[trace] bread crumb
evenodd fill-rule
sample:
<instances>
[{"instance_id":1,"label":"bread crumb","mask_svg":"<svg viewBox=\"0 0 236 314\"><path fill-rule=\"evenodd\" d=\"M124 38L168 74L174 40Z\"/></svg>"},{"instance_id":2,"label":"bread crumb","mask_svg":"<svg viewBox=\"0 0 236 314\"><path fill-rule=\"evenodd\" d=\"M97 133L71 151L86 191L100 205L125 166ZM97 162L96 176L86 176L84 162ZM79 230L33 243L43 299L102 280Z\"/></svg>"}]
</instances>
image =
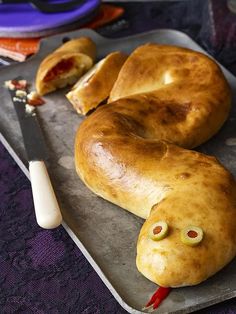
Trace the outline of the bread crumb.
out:
<instances>
[{"instance_id":1,"label":"bread crumb","mask_svg":"<svg viewBox=\"0 0 236 314\"><path fill-rule=\"evenodd\" d=\"M26 97L24 96L28 96L27 95L26 91L22 90L17 90L16 92L16 96L20 97L21 98Z\"/></svg>"},{"instance_id":2,"label":"bread crumb","mask_svg":"<svg viewBox=\"0 0 236 314\"><path fill-rule=\"evenodd\" d=\"M25 112L28 114L32 114L34 112L35 108L35 107L28 104L26 104L25 107ZM34 113L33 115L35 115Z\"/></svg>"}]
</instances>

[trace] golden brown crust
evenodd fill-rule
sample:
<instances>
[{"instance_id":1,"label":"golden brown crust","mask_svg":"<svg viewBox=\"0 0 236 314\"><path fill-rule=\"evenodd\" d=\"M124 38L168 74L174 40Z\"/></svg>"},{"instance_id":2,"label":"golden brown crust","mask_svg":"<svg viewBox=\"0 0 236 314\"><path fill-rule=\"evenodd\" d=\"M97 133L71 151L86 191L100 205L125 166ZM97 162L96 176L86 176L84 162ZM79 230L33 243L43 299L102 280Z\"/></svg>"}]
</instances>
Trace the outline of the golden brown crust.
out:
<instances>
[{"instance_id":1,"label":"golden brown crust","mask_svg":"<svg viewBox=\"0 0 236 314\"><path fill-rule=\"evenodd\" d=\"M36 89L39 94L43 95L65 86L69 84L73 84L76 80L92 67L95 58L96 50L95 44L93 42L90 38L83 37L81 38L72 40L66 43L57 49L52 53L45 58L41 63L37 72L36 79ZM50 76L50 71L54 71L55 67L59 67L59 75L52 76L51 80L45 79L49 74ZM60 71L60 65L63 61L64 67L69 61L69 68L64 71Z\"/></svg>"},{"instance_id":2,"label":"golden brown crust","mask_svg":"<svg viewBox=\"0 0 236 314\"><path fill-rule=\"evenodd\" d=\"M107 99L114 84L116 80L120 70L123 64L127 58L127 56L121 52L112 52L97 64L78 81L72 89L66 96L72 104L78 113L85 115L90 110L95 108L102 102Z\"/></svg>"},{"instance_id":3,"label":"golden brown crust","mask_svg":"<svg viewBox=\"0 0 236 314\"><path fill-rule=\"evenodd\" d=\"M180 286L197 284L215 273L230 261L236 255L236 183L227 170L214 158L176 146L191 148L205 141L217 132L227 118L231 101L230 89L220 69L214 61L202 54L186 49L168 46L142 45L127 60L121 70L110 96L110 103L99 108L82 123L76 135L75 150L75 159L77 172L86 185L97 194L139 216L147 219L140 233L137 250L137 267L149 279L163 286ZM203 229L204 235L203 241L197 247L189 247L180 241L180 230L189 225L195 225ZM168 223L171 232L166 238L158 242L151 240L148 235L151 225L161 219Z\"/></svg>"},{"instance_id":4,"label":"golden brown crust","mask_svg":"<svg viewBox=\"0 0 236 314\"><path fill-rule=\"evenodd\" d=\"M210 138L218 131L227 118L230 109L231 101L231 93L228 84L219 67L215 62L203 54L182 48L165 46L152 44L147 44L136 49L127 60L122 68L111 92L109 102L112 102L125 97L127 103L131 98L131 102L137 101L139 108L143 106L143 112L140 116L137 109L133 114L138 121L142 118L142 114L149 114L146 127L155 129L156 136L160 139L169 141L183 147L190 148L196 147Z\"/></svg>"},{"instance_id":5,"label":"golden brown crust","mask_svg":"<svg viewBox=\"0 0 236 314\"><path fill-rule=\"evenodd\" d=\"M70 40L55 50L55 52L67 52L69 53L73 51L73 52L80 53L84 54L88 56L94 61L95 61L96 57L96 46L95 44L90 38L86 37L81 37L79 38Z\"/></svg>"}]
</instances>

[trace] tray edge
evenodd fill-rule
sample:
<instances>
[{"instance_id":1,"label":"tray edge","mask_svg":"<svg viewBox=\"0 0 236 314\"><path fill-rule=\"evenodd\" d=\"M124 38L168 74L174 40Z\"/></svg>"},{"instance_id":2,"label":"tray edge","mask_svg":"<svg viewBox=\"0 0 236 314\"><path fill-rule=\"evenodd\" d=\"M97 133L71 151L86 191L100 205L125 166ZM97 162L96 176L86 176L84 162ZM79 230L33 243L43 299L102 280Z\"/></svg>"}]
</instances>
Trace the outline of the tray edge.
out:
<instances>
[{"instance_id":1,"label":"tray edge","mask_svg":"<svg viewBox=\"0 0 236 314\"><path fill-rule=\"evenodd\" d=\"M218 62L210 55L196 42L189 36L185 33L177 30L171 29L158 29L140 33L124 37L115 38L115 39L102 36L95 31L90 29L83 28L81 29L68 32L50 36L41 40L39 49L37 53L26 61L24 62L31 62L31 60L41 54L44 44L50 41L52 37L54 38L63 39L63 37L83 35L88 36L91 34L96 37L111 42L124 39L125 38L133 38L163 32L170 32L175 33L189 41L201 52L207 55L215 61L227 75L229 78L229 80L234 80L236 83L236 78L228 69L223 66ZM138 314L147 313L135 309L128 305L120 296L116 290L105 275L99 266L90 254L82 243L66 223L63 221L62 225L75 244L77 245L85 257L93 268L119 304L127 311L132 314ZM0 141L12 157L29 180L29 173L27 168L3 135L0 130ZM208 302L203 303L199 306L198 310L223 302L222 300L215 299ZM168 312L170 314L180 314L189 313L195 311L194 307L190 307L187 309ZM231 295L226 295L224 301L231 299L236 297L236 291ZM14 67L20 64L13 64ZM162 314L167 314L166 312L162 312ZM0 71L5 69L3 67Z\"/></svg>"}]
</instances>

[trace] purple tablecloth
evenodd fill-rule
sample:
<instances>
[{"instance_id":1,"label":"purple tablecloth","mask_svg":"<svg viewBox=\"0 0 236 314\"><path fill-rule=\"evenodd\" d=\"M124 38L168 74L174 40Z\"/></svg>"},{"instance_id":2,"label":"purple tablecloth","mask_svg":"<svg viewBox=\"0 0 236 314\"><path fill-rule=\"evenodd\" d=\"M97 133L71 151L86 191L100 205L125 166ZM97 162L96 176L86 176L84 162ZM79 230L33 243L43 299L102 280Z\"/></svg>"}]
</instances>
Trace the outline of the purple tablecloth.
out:
<instances>
[{"instance_id":1,"label":"purple tablecloth","mask_svg":"<svg viewBox=\"0 0 236 314\"><path fill-rule=\"evenodd\" d=\"M91 314L110 313L127 313L117 303L90 265L62 227L52 230L42 230L36 223L29 181L2 145L0 145L0 197L1 201L0 212L0 313L20 313L25 314L32 313L36 314L77 313Z\"/></svg>"},{"instance_id":2,"label":"purple tablecloth","mask_svg":"<svg viewBox=\"0 0 236 314\"><path fill-rule=\"evenodd\" d=\"M30 185L28 180L2 145L0 143L0 198L1 202L0 211L0 313L51 313L82 313L87 314L126 313L116 301L62 227L56 229L52 231L43 230L38 227L35 221ZM190 0L190 1L162 3L145 3L121 4L126 8L126 13L120 20L113 24L102 28L98 31L105 36L118 37L156 28L173 28L181 30L188 34L232 71L236 74L236 17L226 9L225 1L217 0L212 1L200 0ZM236 313L236 301L233 299L201 311L201 313Z\"/></svg>"}]
</instances>

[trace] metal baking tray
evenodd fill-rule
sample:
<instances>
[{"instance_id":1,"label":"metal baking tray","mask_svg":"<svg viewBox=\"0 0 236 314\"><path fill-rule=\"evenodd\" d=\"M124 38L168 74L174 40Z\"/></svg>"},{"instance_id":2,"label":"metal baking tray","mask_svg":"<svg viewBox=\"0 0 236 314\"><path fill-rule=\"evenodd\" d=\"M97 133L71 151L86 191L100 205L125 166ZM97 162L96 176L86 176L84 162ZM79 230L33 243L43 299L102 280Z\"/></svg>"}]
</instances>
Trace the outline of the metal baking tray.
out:
<instances>
[{"instance_id":1,"label":"metal baking tray","mask_svg":"<svg viewBox=\"0 0 236 314\"><path fill-rule=\"evenodd\" d=\"M156 289L156 285L143 277L136 269L135 260L137 239L143 220L120 208L100 198L88 190L75 173L73 158L73 150L75 133L79 125L84 118L78 116L64 96L65 90L48 95L45 99L47 104L39 108L39 115L50 154L49 169L62 208L64 220L64 227L109 289L121 306L131 313L142 313L141 309ZM3 86L3 81L22 75L33 84L38 65L47 54L60 45L65 38L75 38L81 36L89 36L96 42L98 50L98 60L112 51L119 50L129 53L140 44L151 42L181 46L204 52L199 46L186 35L180 32L172 30L158 30L126 38L112 40L105 38L90 30L80 30L70 33L57 35L43 40L38 54L26 62L7 67L0 70L0 85ZM211 278L199 285L192 287L173 289L170 295L161 305L157 311L159 313L187 313L236 296L236 258L228 266ZM7 90L0 86L1 99L0 130L2 134L1 139L27 176L26 161L19 125ZM215 156L236 176L236 110L234 105L230 117L219 133L205 144L198 148L199 151ZM223 70L232 88L235 105L236 85L236 78L225 69Z\"/></svg>"}]
</instances>

